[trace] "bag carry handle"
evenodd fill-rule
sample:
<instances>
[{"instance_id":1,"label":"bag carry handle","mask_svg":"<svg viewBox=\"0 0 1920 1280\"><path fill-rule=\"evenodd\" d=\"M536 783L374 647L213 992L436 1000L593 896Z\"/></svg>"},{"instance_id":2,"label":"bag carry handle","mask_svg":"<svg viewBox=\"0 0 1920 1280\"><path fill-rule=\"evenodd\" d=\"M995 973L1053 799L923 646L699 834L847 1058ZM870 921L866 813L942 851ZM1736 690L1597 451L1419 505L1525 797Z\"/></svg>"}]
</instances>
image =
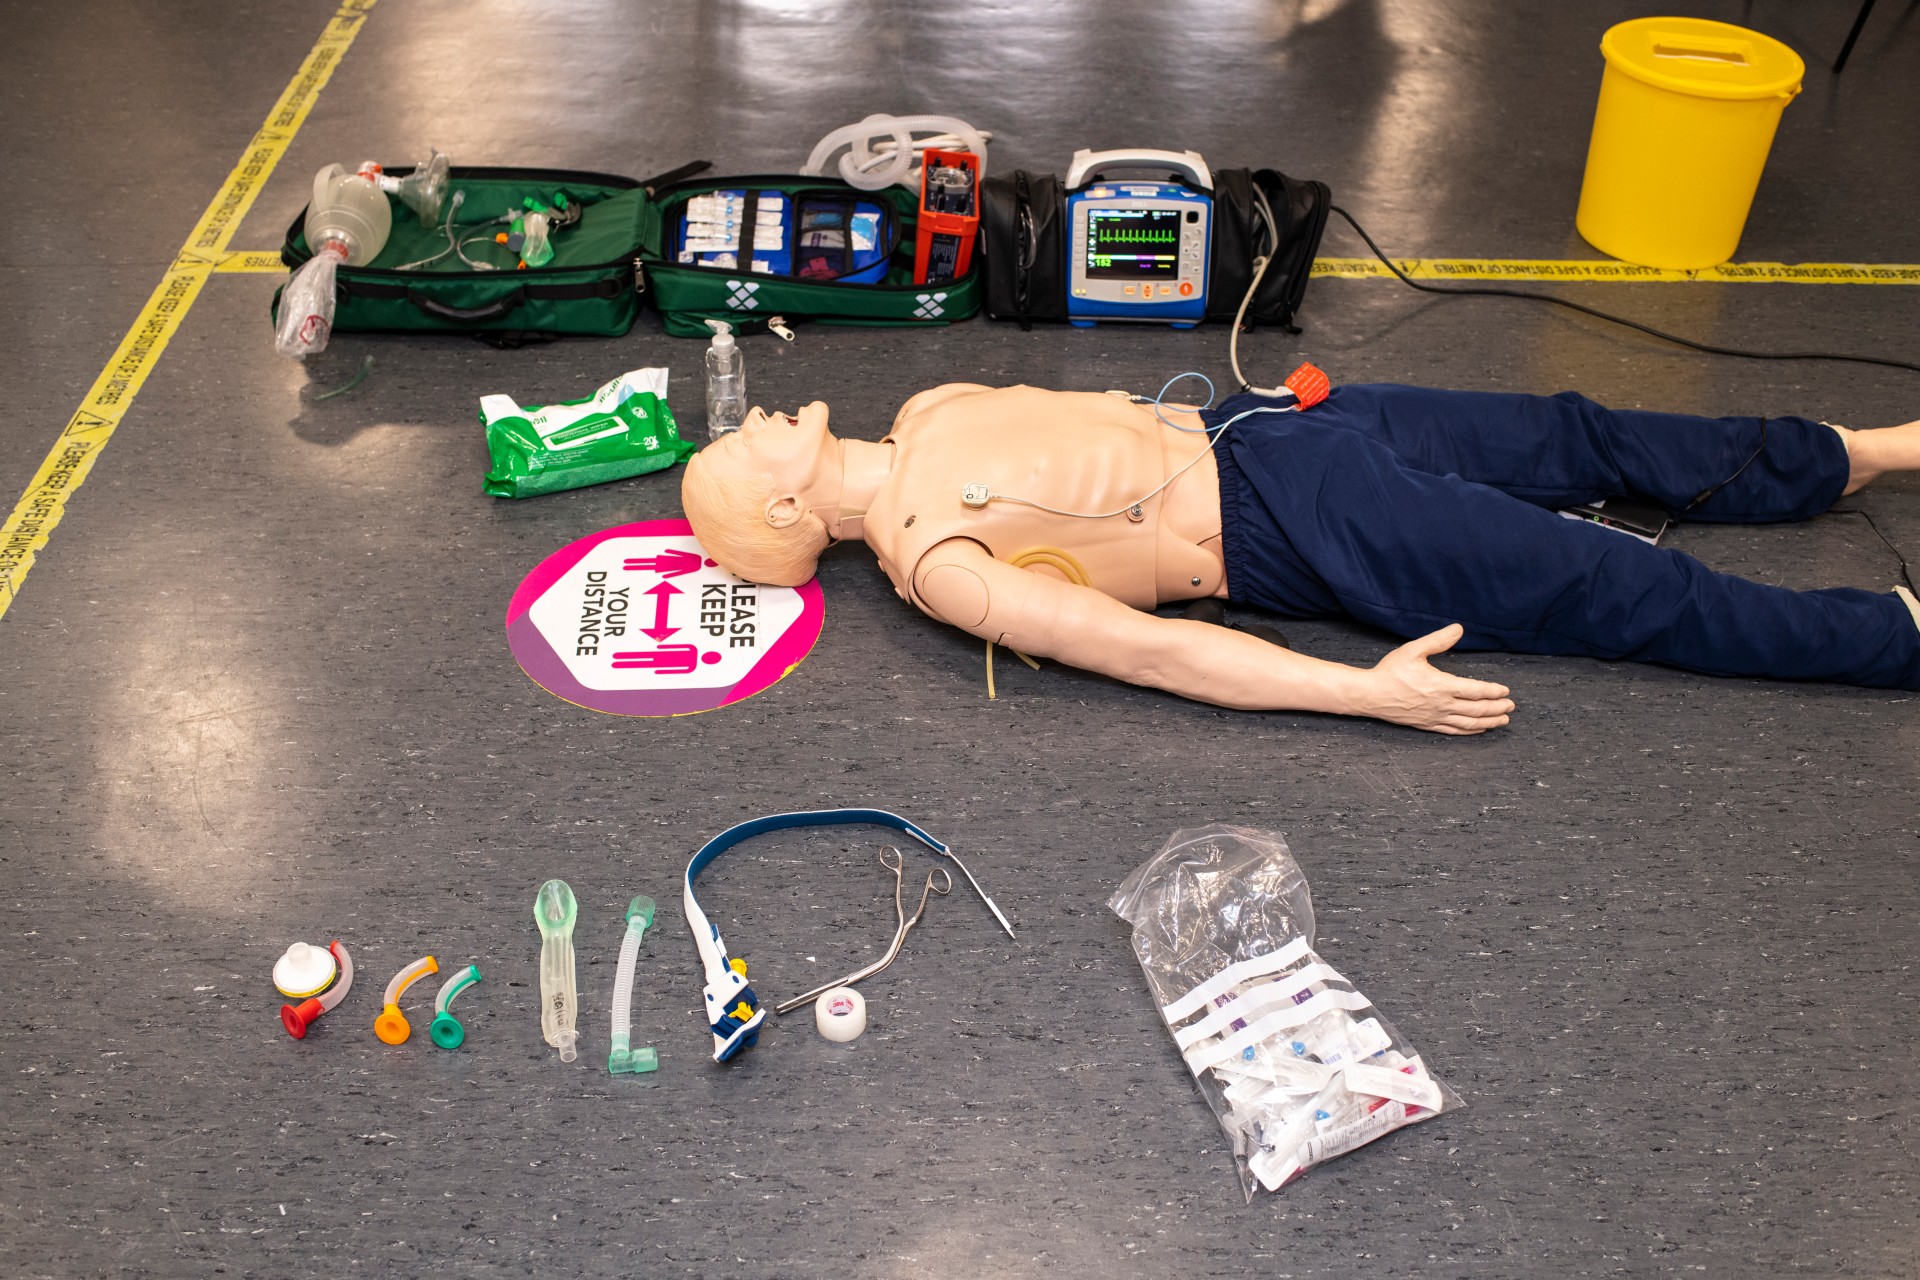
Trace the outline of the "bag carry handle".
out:
<instances>
[{"instance_id":1,"label":"bag carry handle","mask_svg":"<svg viewBox=\"0 0 1920 1280\"><path fill-rule=\"evenodd\" d=\"M459 308L448 305L414 288L409 288L406 293L407 300L418 309L431 316L452 322L474 324L491 322L503 318L519 307L526 299L525 287L520 287L489 304L473 308Z\"/></svg>"}]
</instances>

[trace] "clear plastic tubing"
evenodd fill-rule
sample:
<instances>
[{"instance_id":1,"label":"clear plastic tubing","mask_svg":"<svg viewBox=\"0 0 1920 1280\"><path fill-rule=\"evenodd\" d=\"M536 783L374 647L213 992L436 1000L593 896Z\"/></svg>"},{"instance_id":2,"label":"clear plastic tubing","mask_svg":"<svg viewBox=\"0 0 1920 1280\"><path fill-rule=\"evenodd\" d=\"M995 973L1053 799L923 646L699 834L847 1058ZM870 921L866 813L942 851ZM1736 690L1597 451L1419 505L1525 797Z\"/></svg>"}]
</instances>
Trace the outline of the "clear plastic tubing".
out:
<instances>
[{"instance_id":1,"label":"clear plastic tubing","mask_svg":"<svg viewBox=\"0 0 1920 1280\"><path fill-rule=\"evenodd\" d=\"M631 1001L638 955L645 928L645 922L630 920L624 936L618 961L611 1013L611 1035L616 1046L624 1045L629 1041L631 1026Z\"/></svg>"},{"instance_id":2,"label":"clear plastic tubing","mask_svg":"<svg viewBox=\"0 0 1920 1280\"><path fill-rule=\"evenodd\" d=\"M542 936L541 966L542 1028L545 1041L559 1050L561 1061L571 1063L577 1059L577 993L572 935L577 915L577 901L568 883L555 878L544 883L537 892L534 915Z\"/></svg>"},{"instance_id":3,"label":"clear plastic tubing","mask_svg":"<svg viewBox=\"0 0 1920 1280\"><path fill-rule=\"evenodd\" d=\"M657 1053L653 1048L644 1046L636 1050L630 1047L632 995L639 951L644 935L654 916L656 905L651 898L643 895L633 898L627 913L627 926L618 960L611 1012L611 1036L608 1069L611 1074L648 1072L657 1068Z\"/></svg>"}]
</instances>

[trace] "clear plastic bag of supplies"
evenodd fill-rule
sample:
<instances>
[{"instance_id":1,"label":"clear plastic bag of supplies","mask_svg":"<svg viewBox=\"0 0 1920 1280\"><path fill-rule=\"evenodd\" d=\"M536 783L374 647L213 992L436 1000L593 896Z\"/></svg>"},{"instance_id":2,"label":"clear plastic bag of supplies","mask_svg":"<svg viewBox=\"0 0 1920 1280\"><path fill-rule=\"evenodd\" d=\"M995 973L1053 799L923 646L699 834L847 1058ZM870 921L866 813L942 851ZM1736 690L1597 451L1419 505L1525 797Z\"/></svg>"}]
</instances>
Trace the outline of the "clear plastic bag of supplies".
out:
<instances>
[{"instance_id":1,"label":"clear plastic bag of supplies","mask_svg":"<svg viewBox=\"0 0 1920 1280\"><path fill-rule=\"evenodd\" d=\"M1307 1170L1403 1127L1464 1105L1360 993L1313 949L1314 923L1308 884L1282 838L1276 833L1223 825L1177 830L1158 853L1126 878L1108 905L1133 926L1133 946L1163 1018L1232 1145L1248 1200L1257 1185L1274 1191Z\"/></svg>"}]
</instances>

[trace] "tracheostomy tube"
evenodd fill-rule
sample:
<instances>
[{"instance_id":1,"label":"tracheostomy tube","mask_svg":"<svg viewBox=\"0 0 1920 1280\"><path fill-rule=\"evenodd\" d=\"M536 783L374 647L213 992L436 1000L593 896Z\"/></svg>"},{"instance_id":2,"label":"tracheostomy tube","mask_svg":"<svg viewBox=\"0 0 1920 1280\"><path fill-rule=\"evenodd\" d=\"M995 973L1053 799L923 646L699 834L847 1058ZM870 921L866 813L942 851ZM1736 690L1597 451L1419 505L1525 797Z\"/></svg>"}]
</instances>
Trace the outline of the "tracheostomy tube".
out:
<instances>
[{"instance_id":1,"label":"tracheostomy tube","mask_svg":"<svg viewBox=\"0 0 1920 1280\"><path fill-rule=\"evenodd\" d=\"M437 959L430 954L413 962L398 972L388 984L383 995L383 1011L375 1020L376 1035L384 1042L391 1045L403 1044L410 1036L411 1028L398 1003L407 988L420 978L438 971Z\"/></svg>"},{"instance_id":2,"label":"tracheostomy tube","mask_svg":"<svg viewBox=\"0 0 1920 1280\"><path fill-rule=\"evenodd\" d=\"M464 1028L450 1012L452 999L468 986L481 981L481 974L476 965L470 964L456 972L442 984L435 998L435 1015L430 1027L430 1037L437 1046L449 1050L457 1048L464 1040Z\"/></svg>"},{"instance_id":3,"label":"tracheostomy tube","mask_svg":"<svg viewBox=\"0 0 1920 1280\"><path fill-rule=\"evenodd\" d=\"M281 1020L289 1035L297 1039L304 1039L311 1024L323 1014L335 1007L345 998L352 986L354 969L350 953L339 940L335 938L328 947L339 967L339 977L329 989L319 996L301 1001L298 1005L288 1004L281 1006Z\"/></svg>"},{"instance_id":4,"label":"tracheostomy tube","mask_svg":"<svg viewBox=\"0 0 1920 1280\"><path fill-rule=\"evenodd\" d=\"M630 1049L631 1003L636 965L642 939L654 916L656 904L650 897L642 895L632 899L626 915L627 926L618 960L611 1012L611 1045L608 1062L609 1074L652 1072L657 1069L657 1053L651 1045Z\"/></svg>"},{"instance_id":5,"label":"tracheostomy tube","mask_svg":"<svg viewBox=\"0 0 1920 1280\"><path fill-rule=\"evenodd\" d=\"M542 938L541 964L542 1030L545 1041L558 1049L562 1062L576 1061L578 1033L576 1027L578 1007L572 934L577 915L577 901L568 883L554 878L542 884L537 892L534 913Z\"/></svg>"}]
</instances>

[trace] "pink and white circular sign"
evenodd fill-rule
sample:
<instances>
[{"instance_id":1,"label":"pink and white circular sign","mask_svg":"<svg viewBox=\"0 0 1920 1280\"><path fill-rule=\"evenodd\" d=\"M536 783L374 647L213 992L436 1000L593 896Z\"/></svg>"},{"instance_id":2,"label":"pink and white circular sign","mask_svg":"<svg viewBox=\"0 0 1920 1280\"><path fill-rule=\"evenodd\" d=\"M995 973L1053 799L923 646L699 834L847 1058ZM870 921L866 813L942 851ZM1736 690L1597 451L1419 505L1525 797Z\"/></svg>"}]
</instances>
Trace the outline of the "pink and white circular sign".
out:
<instances>
[{"instance_id":1,"label":"pink and white circular sign","mask_svg":"<svg viewBox=\"0 0 1920 1280\"><path fill-rule=\"evenodd\" d=\"M615 527L576 541L545 559L518 587L507 611L506 630L513 657L532 680L565 700L596 711L631 716L668 716L703 712L751 697L777 682L808 656L824 622L823 594L816 579L796 589L755 585L733 576L707 557L684 520L659 520Z\"/></svg>"}]
</instances>

